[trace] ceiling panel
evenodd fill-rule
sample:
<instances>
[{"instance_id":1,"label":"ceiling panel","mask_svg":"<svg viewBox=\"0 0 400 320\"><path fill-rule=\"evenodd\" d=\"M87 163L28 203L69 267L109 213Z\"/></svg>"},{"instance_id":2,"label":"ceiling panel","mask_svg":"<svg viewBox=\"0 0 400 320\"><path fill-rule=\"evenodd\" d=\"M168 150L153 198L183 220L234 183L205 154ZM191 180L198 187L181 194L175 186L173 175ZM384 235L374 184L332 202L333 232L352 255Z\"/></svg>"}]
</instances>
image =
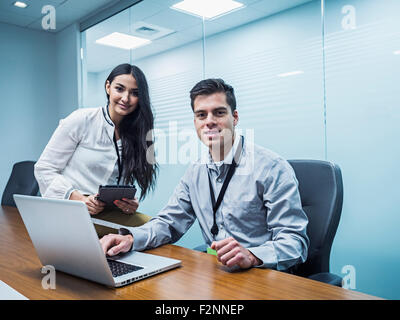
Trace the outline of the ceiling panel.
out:
<instances>
[{"instance_id":1,"label":"ceiling panel","mask_svg":"<svg viewBox=\"0 0 400 320\"><path fill-rule=\"evenodd\" d=\"M14 0L0 0L0 22L6 23L23 27L45 31L41 26L41 21L44 16L41 11L45 5L51 5L55 7L56 11L56 30L48 30L54 32L59 32L67 26L76 22L99 9L107 7L114 4L120 0L22 0L29 5L24 9L13 6Z\"/></svg>"},{"instance_id":2,"label":"ceiling panel","mask_svg":"<svg viewBox=\"0 0 400 320\"><path fill-rule=\"evenodd\" d=\"M165 6L146 0L148 1L143 1L137 4L130 8L131 14L132 19L135 21L142 20L150 17L164 10Z\"/></svg>"},{"instance_id":3,"label":"ceiling panel","mask_svg":"<svg viewBox=\"0 0 400 320\"><path fill-rule=\"evenodd\" d=\"M258 11L263 13L266 15L270 15L289 9L308 2L310 2L313 0L295 0L287 1L275 0L271 0L269 1L259 1L251 5L251 8Z\"/></svg>"},{"instance_id":4,"label":"ceiling panel","mask_svg":"<svg viewBox=\"0 0 400 320\"><path fill-rule=\"evenodd\" d=\"M202 39L203 33L203 26L201 18L171 9L170 6L180 1L178 0L145 0L140 3L118 14L87 30L86 35L87 40L86 44L88 52L87 59L88 70L92 72L97 72L106 66L110 68L121 61L121 55L104 46L96 45L95 41L99 38L116 31L121 32L128 33L132 30L132 26L140 21L143 21L150 24L174 30L174 33L156 40L149 45L134 50L131 56L128 52L122 57L128 57L132 56L134 60L146 57L179 47L197 40ZM243 3L247 6L246 7L215 19L205 21L205 29L206 37L229 30L298 5L312 1L313 0L236 0ZM93 56L90 52L97 53Z\"/></svg>"},{"instance_id":5,"label":"ceiling panel","mask_svg":"<svg viewBox=\"0 0 400 320\"><path fill-rule=\"evenodd\" d=\"M46 5L52 5L56 7L61 4L64 0L33 0L27 1L29 0L23 1L29 6L26 8L19 8L13 5L16 0L2 0L0 3L0 10L2 13L19 15L33 17L37 19L42 18L42 12L41 14L42 8Z\"/></svg>"},{"instance_id":6,"label":"ceiling panel","mask_svg":"<svg viewBox=\"0 0 400 320\"><path fill-rule=\"evenodd\" d=\"M67 0L69 1L64 1L58 8L57 6L57 10L78 10L80 11L82 16L88 15L96 9L112 5L118 2L120 0Z\"/></svg>"},{"instance_id":7,"label":"ceiling panel","mask_svg":"<svg viewBox=\"0 0 400 320\"><path fill-rule=\"evenodd\" d=\"M0 21L6 23L23 27L25 27L31 23L37 20L37 18L33 17L25 16L18 14L10 13L6 13L2 11L0 13Z\"/></svg>"},{"instance_id":8,"label":"ceiling panel","mask_svg":"<svg viewBox=\"0 0 400 320\"><path fill-rule=\"evenodd\" d=\"M144 21L153 24L159 25L163 27L177 31L181 31L187 29L196 25L201 25L202 21L200 18L190 15L171 9L167 7L166 9L154 15L149 18L144 19Z\"/></svg>"}]
</instances>

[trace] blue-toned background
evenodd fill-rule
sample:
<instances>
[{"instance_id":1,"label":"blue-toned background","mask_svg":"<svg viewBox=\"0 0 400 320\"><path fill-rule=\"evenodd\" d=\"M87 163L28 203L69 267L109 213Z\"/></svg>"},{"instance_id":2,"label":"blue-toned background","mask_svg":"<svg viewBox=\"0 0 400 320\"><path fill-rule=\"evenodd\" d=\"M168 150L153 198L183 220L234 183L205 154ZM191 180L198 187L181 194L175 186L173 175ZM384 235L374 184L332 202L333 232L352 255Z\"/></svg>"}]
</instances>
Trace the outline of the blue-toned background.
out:
<instances>
[{"instance_id":1,"label":"blue-toned background","mask_svg":"<svg viewBox=\"0 0 400 320\"><path fill-rule=\"evenodd\" d=\"M206 37L203 44L201 25L194 26L191 31L199 35L198 40L152 55L135 58L135 53L121 57L121 63L131 59L144 70L149 81L157 128L164 133L167 144L166 163L161 164L157 188L140 206L141 211L153 215L165 204L188 164L169 152L170 144L176 144L178 148L189 141L179 141L169 129L171 120L176 121L178 131L192 130L193 123L188 92L194 84L204 77L222 77L236 88L240 121L239 128L246 134L253 134L255 142L279 153L289 159L302 158L325 159L335 162L341 167L344 181L344 202L342 216L331 253L331 271L345 277L345 266L350 265L355 268L355 290L390 299L400 299L400 279L396 272L400 269L399 236L400 213L398 207L400 172L400 153L397 140L400 136L400 94L398 88L400 79L400 44L400 2L396 0L325 0L325 33L321 27L321 1L312 1L210 36L206 32L215 27L212 22L205 22L204 28ZM105 99L103 85L111 67L89 71L90 52L85 54L81 65L79 38L84 48L90 36L90 29L80 35L77 25L73 25L56 34L43 33L0 23L0 94L3 104L3 115L0 119L2 157L0 159L0 189L4 189L13 163L20 160L37 159L60 119L79 107L90 107L102 105ZM193 247L203 242L197 223L177 244L187 247ZM149 11L156 5L144 0L140 5ZM291 71L302 71L296 75L284 77L279 76ZM96 57L101 58L101 51L96 51ZM271 0L271 6L279 2Z\"/></svg>"}]
</instances>

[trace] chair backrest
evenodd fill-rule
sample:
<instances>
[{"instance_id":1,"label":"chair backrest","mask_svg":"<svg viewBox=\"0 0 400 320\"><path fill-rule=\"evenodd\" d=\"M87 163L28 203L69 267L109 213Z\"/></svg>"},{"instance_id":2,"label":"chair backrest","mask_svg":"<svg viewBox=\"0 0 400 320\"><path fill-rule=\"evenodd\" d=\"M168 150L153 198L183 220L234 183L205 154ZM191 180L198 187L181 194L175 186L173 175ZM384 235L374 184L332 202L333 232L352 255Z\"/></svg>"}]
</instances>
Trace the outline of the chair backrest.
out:
<instances>
[{"instance_id":1,"label":"chair backrest","mask_svg":"<svg viewBox=\"0 0 400 320\"><path fill-rule=\"evenodd\" d=\"M310 245L306 262L296 267L293 273L303 276L307 276L322 272L329 272L329 263L331 248L337 229L341 215L343 199L343 185L341 171L337 165L331 162L314 160L290 160L288 161L293 168L299 183L299 190L303 209L308 216L309 222L307 229L307 234L310 240Z\"/></svg>"},{"instance_id":2,"label":"chair backrest","mask_svg":"<svg viewBox=\"0 0 400 320\"><path fill-rule=\"evenodd\" d=\"M4 191L2 196L1 205L13 206L16 207L13 197L15 193L19 194L37 196L39 189L38 184L34 176L34 161L23 161L14 164L11 174Z\"/></svg>"}]
</instances>

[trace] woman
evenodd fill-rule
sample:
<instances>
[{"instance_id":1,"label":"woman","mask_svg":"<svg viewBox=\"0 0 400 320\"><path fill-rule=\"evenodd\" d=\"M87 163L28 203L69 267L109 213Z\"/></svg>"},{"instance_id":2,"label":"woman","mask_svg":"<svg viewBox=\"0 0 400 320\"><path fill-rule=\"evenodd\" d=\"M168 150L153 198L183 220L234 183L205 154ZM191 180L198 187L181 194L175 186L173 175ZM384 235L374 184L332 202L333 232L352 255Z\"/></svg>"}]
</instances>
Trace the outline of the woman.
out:
<instances>
[{"instance_id":1,"label":"woman","mask_svg":"<svg viewBox=\"0 0 400 320\"><path fill-rule=\"evenodd\" d=\"M35 166L35 176L38 182L42 196L54 198L84 201L90 214L100 219L132 226L144 223L147 219L142 214L135 214L139 204L137 199L124 199L113 202L121 211L118 212L105 210L105 205L100 201L96 200L99 185L116 184L122 183L132 185L135 181L141 190L140 200L144 198L149 191L154 189L157 167L153 161L147 161L153 140L148 141L148 134L153 129L154 121L151 109L147 81L142 71L136 66L128 64L121 64L112 70L105 83L105 89L108 102L106 107L78 109L61 121ZM105 233L110 231L103 228L95 227L99 233ZM130 215L120 215L122 211Z\"/></svg>"}]
</instances>

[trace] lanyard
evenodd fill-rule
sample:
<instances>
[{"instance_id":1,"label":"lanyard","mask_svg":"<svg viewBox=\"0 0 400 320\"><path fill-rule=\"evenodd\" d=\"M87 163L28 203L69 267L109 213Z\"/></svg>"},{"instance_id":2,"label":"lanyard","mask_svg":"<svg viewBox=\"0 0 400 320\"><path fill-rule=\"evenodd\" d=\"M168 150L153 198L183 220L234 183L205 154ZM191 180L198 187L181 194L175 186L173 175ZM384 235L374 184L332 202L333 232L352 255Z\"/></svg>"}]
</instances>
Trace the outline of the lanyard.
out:
<instances>
[{"instance_id":1,"label":"lanyard","mask_svg":"<svg viewBox=\"0 0 400 320\"><path fill-rule=\"evenodd\" d=\"M237 166L237 162L242 150L244 142L244 138L245 137L241 136L241 143L240 147L237 148L234 158L232 159L232 163L229 168L228 172L223 184L220 192L218 196L217 201L215 201L214 191L212 185L209 171L207 170L208 174L210 193L213 209L213 225L211 229L211 232L214 237L218 234L219 230L217 225L216 222L216 213L221 203L226 190L231 179L234 173Z\"/></svg>"},{"instance_id":2,"label":"lanyard","mask_svg":"<svg viewBox=\"0 0 400 320\"><path fill-rule=\"evenodd\" d=\"M117 183L119 186L122 175L122 171L123 161L122 161L120 156L116 139L114 134L113 138L114 144L118 159L117 164L118 162L118 172L119 172L117 180Z\"/></svg>"},{"instance_id":3,"label":"lanyard","mask_svg":"<svg viewBox=\"0 0 400 320\"><path fill-rule=\"evenodd\" d=\"M115 132L114 131L113 140L117 156L118 162L117 160L118 168L118 174L117 183L119 186L122 175L123 164L123 160L121 160L117 143L115 136ZM104 112L104 108L103 110L103 113L104 117L109 124L113 126L114 126L114 124L108 120ZM109 111L109 104L108 102L106 109L108 117L111 119L111 117Z\"/></svg>"}]
</instances>

